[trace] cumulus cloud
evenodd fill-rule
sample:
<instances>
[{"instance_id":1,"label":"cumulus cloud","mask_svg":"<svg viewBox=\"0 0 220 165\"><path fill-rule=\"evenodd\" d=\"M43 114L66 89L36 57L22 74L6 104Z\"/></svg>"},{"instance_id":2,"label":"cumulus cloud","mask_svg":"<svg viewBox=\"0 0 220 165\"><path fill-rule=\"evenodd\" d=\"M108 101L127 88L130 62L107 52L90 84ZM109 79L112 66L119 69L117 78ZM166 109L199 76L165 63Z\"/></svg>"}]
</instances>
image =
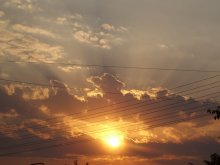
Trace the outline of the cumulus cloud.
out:
<instances>
[{"instance_id":1,"label":"cumulus cloud","mask_svg":"<svg viewBox=\"0 0 220 165\"><path fill-rule=\"evenodd\" d=\"M76 39L81 42L90 43L90 34L86 32L82 31L78 31L74 33L74 35L75 39Z\"/></svg>"},{"instance_id":2,"label":"cumulus cloud","mask_svg":"<svg viewBox=\"0 0 220 165\"><path fill-rule=\"evenodd\" d=\"M48 122L43 120L37 119L29 119L31 120L27 120L22 123L22 128L32 135L41 139L46 140L50 139L52 138L54 133L51 128L49 128ZM37 129L39 130L32 128L34 127L41 127L39 128L43 127L43 129ZM46 130L48 131L45 131Z\"/></svg>"},{"instance_id":3,"label":"cumulus cloud","mask_svg":"<svg viewBox=\"0 0 220 165\"><path fill-rule=\"evenodd\" d=\"M111 49L113 45L119 45L123 42L123 38L121 37L121 33L129 31L126 28L121 26L116 28L112 25L108 24L102 24L97 26L99 27L92 26L88 24L82 19L78 20L76 20L73 24L72 22L73 30L73 35L76 40L82 43L84 43L97 47L109 50L110 49ZM64 20L64 18L61 19Z\"/></svg>"},{"instance_id":4,"label":"cumulus cloud","mask_svg":"<svg viewBox=\"0 0 220 165\"><path fill-rule=\"evenodd\" d=\"M50 62L59 59L63 56L64 52L63 48L60 46L55 46L42 42L36 38L32 36L25 35L24 33L40 33L43 35L48 35L52 38L53 34L46 31L43 31L43 32L39 29L32 29L28 27L20 25L15 25L14 28L19 31L18 32L10 30L11 29L11 25L9 25L7 20L2 20L0 23L0 29L1 27L0 36L1 34L0 43L0 49L1 47L0 55L24 60L29 60Z\"/></svg>"},{"instance_id":5,"label":"cumulus cloud","mask_svg":"<svg viewBox=\"0 0 220 165\"><path fill-rule=\"evenodd\" d=\"M63 51L62 47L58 46L52 46L46 43L41 42L37 39L32 37L23 37L21 38L14 38L6 43L2 43L0 46L2 48L4 48L1 53L1 54L5 56L8 55L15 58L25 60L37 61L41 61L50 62L55 61L61 58L63 54ZM13 33L12 36L13 38Z\"/></svg>"},{"instance_id":6,"label":"cumulus cloud","mask_svg":"<svg viewBox=\"0 0 220 165\"><path fill-rule=\"evenodd\" d=\"M102 24L101 26L104 30L109 31L122 32L128 32L128 29L122 26L116 27L110 24Z\"/></svg>"},{"instance_id":7,"label":"cumulus cloud","mask_svg":"<svg viewBox=\"0 0 220 165\"><path fill-rule=\"evenodd\" d=\"M53 113L65 113L73 111L77 107L78 111L83 113L87 108L85 107L91 107L98 106L93 103L99 102L99 104L104 104L110 100L113 102L117 102L117 100L130 99L135 104L139 104L144 108L131 108L126 111L119 111L117 114L118 122L109 124L124 126L122 125L131 125L127 128L133 130L133 133L126 135L131 139L138 143L157 142L163 143L172 141L178 143L188 140L186 137L197 138L209 135L213 138L216 134L216 132L210 133L205 133L201 134L197 133L195 137L193 135L196 131L200 132L200 128L211 131L211 129L205 129L206 126L198 125L195 123L188 123L176 125L175 127L171 126L160 127L153 130L147 130L148 126L160 124L160 120L155 123L154 118L159 118L168 112L175 114L176 119L187 118L196 112L191 111L187 112L186 109L192 109L195 105L198 106L203 103L190 99L192 98L187 99L181 96L170 94L168 92L158 91L155 98L152 98L146 91L136 90L134 89L128 90L128 88L124 94L122 89L125 88L125 84L114 76L109 74L105 74L101 76L96 76L88 78L87 81L92 85L91 88L84 89L81 96L77 95L77 90L69 90L67 85L57 81L52 81L52 91L46 88L35 87L31 87L20 85L8 85L4 86L4 89L9 98L15 96L20 92L20 99L23 99L27 104L31 101L37 101L41 100L42 105L37 106L37 110L45 114ZM179 102L194 103L190 106L182 105L178 107L178 111L171 107L164 111L159 112L160 108L167 104L159 102L162 96L165 99L169 99L169 104L174 104ZM152 107L151 104L157 105L158 113L152 113L152 115L145 116L143 110L151 112ZM105 117L116 116L110 113L105 116L100 116L100 118L105 119ZM148 101L149 106L144 106L141 104ZM86 102L83 102L78 98L83 97ZM100 123L93 123L98 126ZM134 109L136 112L131 113ZM192 131L188 131L188 130L196 129ZM157 114L161 114L158 117ZM184 116L181 114L185 113ZM186 132L182 134L185 130ZM110 106L109 110L111 110ZM70 117L69 121L71 121ZM192 129L185 129L190 128Z\"/></svg>"},{"instance_id":8,"label":"cumulus cloud","mask_svg":"<svg viewBox=\"0 0 220 165\"><path fill-rule=\"evenodd\" d=\"M79 66L58 66L58 70L59 69L63 71L68 73L79 70L85 69L89 69L90 68L83 67L83 68Z\"/></svg>"},{"instance_id":9,"label":"cumulus cloud","mask_svg":"<svg viewBox=\"0 0 220 165\"><path fill-rule=\"evenodd\" d=\"M113 31L115 30L115 27L113 25L107 24L102 24L101 26L104 30Z\"/></svg>"},{"instance_id":10,"label":"cumulus cloud","mask_svg":"<svg viewBox=\"0 0 220 165\"><path fill-rule=\"evenodd\" d=\"M32 13L34 11L40 11L41 9L37 6L35 5L36 1L34 0L35 1L29 0L6 0L4 4L4 6L14 8L25 11L26 12Z\"/></svg>"},{"instance_id":11,"label":"cumulus cloud","mask_svg":"<svg viewBox=\"0 0 220 165\"><path fill-rule=\"evenodd\" d=\"M107 49L111 49L111 47L108 43L108 40L104 39L100 39L99 43L101 47Z\"/></svg>"},{"instance_id":12,"label":"cumulus cloud","mask_svg":"<svg viewBox=\"0 0 220 165\"><path fill-rule=\"evenodd\" d=\"M14 24L12 28L16 31L24 33L36 34L48 37L55 38L56 38L56 35L53 33L47 30L35 27L31 27L19 24Z\"/></svg>"},{"instance_id":13,"label":"cumulus cloud","mask_svg":"<svg viewBox=\"0 0 220 165\"><path fill-rule=\"evenodd\" d=\"M87 97L95 97L95 98L99 97L103 97L103 95L102 91L101 91L98 89L91 90L89 89L85 91L87 92L86 93Z\"/></svg>"},{"instance_id":14,"label":"cumulus cloud","mask_svg":"<svg viewBox=\"0 0 220 165\"><path fill-rule=\"evenodd\" d=\"M74 38L80 42L89 44L95 47L100 47L104 49L111 49L111 47L108 40L106 39L99 38L99 37L94 34L93 34L90 32L88 32L80 30L81 31L78 31L74 32Z\"/></svg>"},{"instance_id":15,"label":"cumulus cloud","mask_svg":"<svg viewBox=\"0 0 220 165\"><path fill-rule=\"evenodd\" d=\"M83 27L78 23L83 20L83 16L77 13L76 14L68 15L61 16L56 18L56 23L59 24L63 24L68 23L74 25L76 27Z\"/></svg>"},{"instance_id":16,"label":"cumulus cloud","mask_svg":"<svg viewBox=\"0 0 220 165\"><path fill-rule=\"evenodd\" d=\"M121 91L124 95L128 94L132 94L133 96L139 100L140 100L150 92L142 90L133 89L129 90L123 89Z\"/></svg>"}]
</instances>

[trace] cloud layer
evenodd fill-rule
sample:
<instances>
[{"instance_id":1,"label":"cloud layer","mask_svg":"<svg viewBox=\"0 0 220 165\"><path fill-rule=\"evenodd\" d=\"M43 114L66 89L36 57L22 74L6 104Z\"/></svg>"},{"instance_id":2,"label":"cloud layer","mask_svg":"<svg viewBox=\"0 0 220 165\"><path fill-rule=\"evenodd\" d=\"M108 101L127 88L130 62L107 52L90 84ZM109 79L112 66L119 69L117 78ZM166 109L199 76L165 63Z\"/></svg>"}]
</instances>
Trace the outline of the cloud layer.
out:
<instances>
[{"instance_id":1,"label":"cloud layer","mask_svg":"<svg viewBox=\"0 0 220 165\"><path fill-rule=\"evenodd\" d=\"M162 162L179 161L184 159L197 161L198 157L203 156L198 149L196 155L191 155L177 149L178 147L188 143L206 145L207 142L203 142L203 139L207 139L217 146L219 145L217 140L219 123L209 119L205 119L196 121L185 121L172 125L160 124L179 119L187 119L194 116L199 112L190 108L196 107L205 112L206 108L201 108L202 104L207 104L190 98L188 99L180 95L175 95L164 89L157 90L154 97L149 96L147 91L143 92L141 96L137 97L134 89L131 90L127 89L127 93L123 94L121 90L126 88L126 84L113 75L107 74L100 76L88 77L87 82L91 84L91 89L85 89L82 95L77 95L77 91L72 90L66 85L58 81L51 81L51 88L45 88L20 85L13 84L9 85L4 85L1 89L1 102L2 113L0 114L1 122L1 137L8 139L9 145L14 147L9 148L3 142L1 145L6 148L8 153L13 152L19 152L45 146L46 142L48 146L63 143L76 143L74 149L69 147L54 151L48 155L43 150L32 154L53 157L64 157L69 158L69 153L74 153L72 156L82 155L96 157L92 160L96 162L118 162L118 159L114 160L115 159L108 160L108 157L102 157L103 153L109 154L109 152L100 141L105 134L110 132L120 134L126 139L126 143L125 148L117 152L126 156L119 159L125 161L130 158L134 157L134 161L143 162ZM163 109L167 104L170 105L178 103L181 99L182 105ZM153 151L156 146L164 147L164 151ZM129 100L129 102L117 105L113 105L121 100ZM100 149L89 151L96 145L100 146ZM21 146L27 143L27 147L22 147L18 150L16 146ZM172 114L168 119L163 117L168 113ZM11 126L9 129L5 126L10 122ZM152 129L148 129L150 126L159 125ZM81 149L86 145L87 150ZM169 144L175 148L168 148ZM46 121L51 117L55 119ZM153 108L155 112L150 114ZM186 149L192 149L186 145ZM143 105L138 108L136 105ZM210 102L212 106L216 104ZM104 104L105 109L97 107L103 107ZM166 155L162 154L166 151ZM176 154L177 151L181 153Z\"/></svg>"},{"instance_id":2,"label":"cloud layer","mask_svg":"<svg viewBox=\"0 0 220 165\"><path fill-rule=\"evenodd\" d=\"M0 161L6 164L31 164L30 160L38 162L39 158L50 164L63 164L70 159L78 158L83 163L89 161L94 165L107 164L150 164L154 165L181 164L191 162L199 164L211 154L219 151L219 122L212 120L212 116L206 113L207 108L218 106L219 89L218 84L219 76L180 88L171 88L200 80L215 75L210 72L177 72L154 70L152 68L173 68L207 70L219 70L219 51L220 33L219 2L209 2L205 0L183 1L168 0L159 2L153 0L138 2L131 0L121 0L116 2L93 0L91 2L74 0L54 1L46 0L42 1L32 0L1 0L0 5L0 111L0 154L5 154ZM105 145L102 139L109 134L117 134L124 139L124 146L114 151ZM126 69L102 66L120 66L134 66L151 68L148 70ZM36 149L34 152L25 152L20 157L19 153ZM70 64L82 64L82 66L75 66ZM194 119L203 115L208 117ZM57 146L47 150L48 146ZM5 153L15 153L9 156ZM90 67L96 65L101 67Z\"/></svg>"}]
</instances>

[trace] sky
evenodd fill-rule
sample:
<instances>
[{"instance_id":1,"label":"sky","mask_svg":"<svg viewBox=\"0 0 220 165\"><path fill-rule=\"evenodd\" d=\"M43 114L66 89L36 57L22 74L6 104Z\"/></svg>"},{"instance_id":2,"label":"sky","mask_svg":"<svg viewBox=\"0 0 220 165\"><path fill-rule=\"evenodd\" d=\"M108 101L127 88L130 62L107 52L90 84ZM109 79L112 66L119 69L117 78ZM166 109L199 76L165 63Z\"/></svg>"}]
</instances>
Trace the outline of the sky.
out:
<instances>
[{"instance_id":1,"label":"sky","mask_svg":"<svg viewBox=\"0 0 220 165\"><path fill-rule=\"evenodd\" d=\"M88 162L92 165L128 165L132 164L149 165L171 165L193 163L200 164L213 153L220 153L220 122L213 119L214 116L207 113L207 109L215 109L219 104L220 89L219 85L220 77L220 51L219 47L220 39L220 1L216 0L125 0L34 0L0 0L0 140L0 161L7 165L15 164L22 165L38 162L44 162L48 165L58 165L70 163L77 159L80 165Z\"/></svg>"}]
</instances>

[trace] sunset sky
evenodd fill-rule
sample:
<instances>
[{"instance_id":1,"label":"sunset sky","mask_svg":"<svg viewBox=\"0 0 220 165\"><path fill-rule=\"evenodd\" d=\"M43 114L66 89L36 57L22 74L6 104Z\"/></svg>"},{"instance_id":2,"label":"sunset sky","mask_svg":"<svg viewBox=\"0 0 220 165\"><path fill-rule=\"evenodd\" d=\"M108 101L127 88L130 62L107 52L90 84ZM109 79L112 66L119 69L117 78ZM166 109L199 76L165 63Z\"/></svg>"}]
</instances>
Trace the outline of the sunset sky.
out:
<instances>
[{"instance_id":1,"label":"sunset sky","mask_svg":"<svg viewBox=\"0 0 220 165\"><path fill-rule=\"evenodd\" d=\"M213 153L220 153L220 122L207 112L208 109L214 109L219 106L220 96L220 0L79 0L0 0L0 164L9 165L27 165L38 162L44 162L48 165L63 165L67 163L71 164L77 159L80 165L88 162L92 165L173 165L191 163L200 164Z\"/></svg>"}]
</instances>

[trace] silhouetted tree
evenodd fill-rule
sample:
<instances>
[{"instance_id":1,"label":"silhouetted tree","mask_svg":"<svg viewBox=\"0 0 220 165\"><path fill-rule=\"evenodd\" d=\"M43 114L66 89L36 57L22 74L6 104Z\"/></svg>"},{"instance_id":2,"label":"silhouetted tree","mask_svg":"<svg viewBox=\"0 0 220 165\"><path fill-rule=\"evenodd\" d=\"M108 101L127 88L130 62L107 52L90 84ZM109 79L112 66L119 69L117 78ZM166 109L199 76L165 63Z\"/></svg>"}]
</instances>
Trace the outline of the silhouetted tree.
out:
<instances>
[{"instance_id":1,"label":"silhouetted tree","mask_svg":"<svg viewBox=\"0 0 220 165\"><path fill-rule=\"evenodd\" d=\"M220 156L217 154L215 153L210 156L211 160L212 161L204 160L204 161L206 165L220 165ZM216 115L214 117L215 120L219 120L220 118L220 106L217 107L217 108L213 110L209 109L207 111L208 113Z\"/></svg>"},{"instance_id":2,"label":"silhouetted tree","mask_svg":"<svg viewBox=\"0 0 220 165\"><path fill-rule=\"evenodd\" d=\"M207 111L208 113L216 115L214 117L215 121L216 120L220 119L220 106L217 107L217 108L213 110L209 109Z\"/></svg>"},{"instance_id":3,"label":"silhouetted tree","mask_svg":"<svg viewBox=\"0 0 220 165\"><path fill-rule=\"evenodd\" d=\"M204 160L204 163L207 165L220 165L220 156L217 154L215 153L210 156L211 160L210 161L206 160ZM213 115L213 114L215 115L214 118L215 120L219 120L220 118L220 106L217 106L217 108L213 110L209 109L206 111L209 113ZM192 163L188 163L188 165L195 165ZM218 138L220 138L219 136Z\"/></svg>"},{"instance_id":4,"label":"silhouetted tree","mask_svg":"<svg viewBox=\"0 0 220 165\"><path fill-rule=\"evenodd\" d=\"M206 160L204 160L204 163L207 165L220 165L220 156L217 154L215 153L210 156L211 160L210 161Z\"/></svg>"},{"instance_id":5,"label":"silhouetted tree","mask_svg":"<svg viewBox=\"0 0 220 165\"><path fill-rule=\"evenodd\" d=\"M194 165L194 164L189 162L188 165Z\"/></svg>"},{"instance_id":6,"label":"silhouetted tree","mask_svg":"<svg viewBox=\"0 0 220 165\"><path fill-rule=\"evenodd\" d=\"M220 106L217 107L217 108L213 110L209 109L206 111L211 114L215 114L214 118L215 120L219 120L220 118ZM217 138L220 139L220 137Z\"/></svg>"}]
</instances>

